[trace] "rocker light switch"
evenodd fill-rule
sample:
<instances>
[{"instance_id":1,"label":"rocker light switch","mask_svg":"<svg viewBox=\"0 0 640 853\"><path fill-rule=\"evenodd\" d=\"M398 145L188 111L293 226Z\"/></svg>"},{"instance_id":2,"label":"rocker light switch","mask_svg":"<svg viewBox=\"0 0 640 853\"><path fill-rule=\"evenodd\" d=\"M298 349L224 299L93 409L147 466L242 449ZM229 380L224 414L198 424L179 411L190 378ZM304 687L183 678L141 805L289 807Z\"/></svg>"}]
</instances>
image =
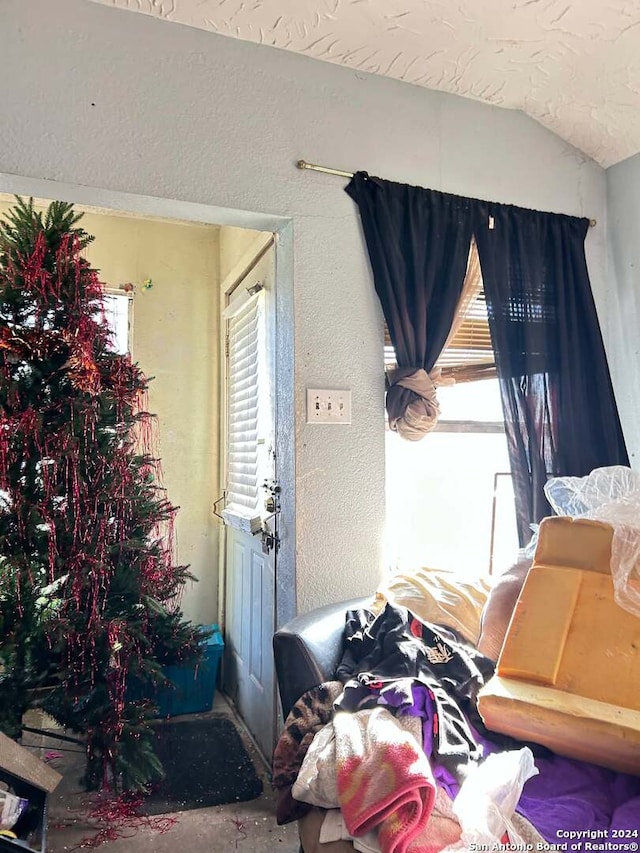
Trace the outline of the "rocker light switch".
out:
<instances>
[{"instance_id":1,"label":"rocker light switch","mask_svg":"<svg viewBox=\"0 0 640 853\"><path fill-rule=\"evenodd\" d=\"M307 389L307 423L351 424L351 390L329 390Z\"/></svg>"}]
</instances>

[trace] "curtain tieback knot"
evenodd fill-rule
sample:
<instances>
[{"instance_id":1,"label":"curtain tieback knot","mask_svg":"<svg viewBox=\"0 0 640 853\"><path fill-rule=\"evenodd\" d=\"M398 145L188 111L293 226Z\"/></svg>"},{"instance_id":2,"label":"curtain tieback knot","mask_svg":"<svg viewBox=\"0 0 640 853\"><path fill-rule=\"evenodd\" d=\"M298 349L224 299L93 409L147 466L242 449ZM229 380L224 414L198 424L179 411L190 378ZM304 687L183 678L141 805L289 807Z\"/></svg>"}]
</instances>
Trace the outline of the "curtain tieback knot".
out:
<instances>
[{"instance_id":1,"label":"curtain tieback knot","mask_svg":"<svg viewBox=\"0 0 640 853\"><path fill-rule=\"evenodd\" d=\"M429 374L425 369L400 368L387 375L388 386L387 405L390 429L399 433L403 438L416 441L435 428L440 412L436 391L438 386L454 384L453 378L442 378L441 368L434 368ZM409 395L404 394L399 389L405 389L413 393Z\"/></svg>"}]
</instances>

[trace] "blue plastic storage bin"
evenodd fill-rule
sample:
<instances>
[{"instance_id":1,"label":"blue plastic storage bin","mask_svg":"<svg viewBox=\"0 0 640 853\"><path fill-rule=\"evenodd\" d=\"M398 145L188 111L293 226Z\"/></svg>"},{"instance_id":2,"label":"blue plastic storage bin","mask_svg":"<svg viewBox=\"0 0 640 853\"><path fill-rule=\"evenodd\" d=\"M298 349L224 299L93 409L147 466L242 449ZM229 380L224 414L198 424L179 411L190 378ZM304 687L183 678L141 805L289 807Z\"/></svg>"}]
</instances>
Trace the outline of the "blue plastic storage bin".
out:
<instances>
[{"instance_id":1,"label":"blue plastic storage bin","mask_svg":"<svg viewBox=\"0 0 640 853\"><path fill-rule=\"evenodd\" d=\"M224 643L218 625L205 626L214 632L204 643L203 659L198 665L190 664L167 666L163 668L163 672L173 685L160 688L157 693L158 716L166 717L210 711L213 704L217 674L224 647Z\"/></svg>"}]
</instances>

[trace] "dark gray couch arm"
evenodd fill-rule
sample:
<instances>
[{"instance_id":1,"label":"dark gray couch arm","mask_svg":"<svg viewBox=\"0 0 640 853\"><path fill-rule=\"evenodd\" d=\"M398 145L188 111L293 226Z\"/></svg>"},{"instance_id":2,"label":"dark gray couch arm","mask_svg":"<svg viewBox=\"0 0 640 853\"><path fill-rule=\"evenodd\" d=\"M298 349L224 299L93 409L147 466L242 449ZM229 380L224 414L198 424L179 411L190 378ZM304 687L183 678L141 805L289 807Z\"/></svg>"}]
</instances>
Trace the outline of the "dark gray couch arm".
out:
<instances>
[{"instance_id":1,"label":"dark gray couch arm","mask_svg":"<svg viewBox=\"0 0 640 853\"><path fill-rule=\"evenodd\" d=\"M276 632L273 638L275 664L283 715L285 719L292 707L302 694L318 684L332 679L342 653L342 642L346 610L367 607L371 602L371 597L331 604L295 618Z\"/></svg>"}]
</instances>

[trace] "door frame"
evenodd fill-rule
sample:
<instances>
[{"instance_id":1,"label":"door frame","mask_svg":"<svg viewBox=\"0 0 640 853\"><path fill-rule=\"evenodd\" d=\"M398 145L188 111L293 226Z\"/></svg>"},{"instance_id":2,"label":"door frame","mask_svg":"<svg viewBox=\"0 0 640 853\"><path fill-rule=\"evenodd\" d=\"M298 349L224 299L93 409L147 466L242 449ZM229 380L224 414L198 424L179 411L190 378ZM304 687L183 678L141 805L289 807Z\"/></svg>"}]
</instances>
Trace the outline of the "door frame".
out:
<instances>
[{"instance_id":1,"label":"door frame","mask_svg":"<svg viewBox=\"0 0 640 853\"><path fill-rule=\"evenodd\" d=\"M275 592L275 627L280 627L297 614L295 562L295 517L296 495L295 472L295 427L293 225L292 219L278 215L216 206L194 202L150 196L29 177L0 173L0 193L71 202L100 213L126 213L136 216L148 216L177 221L189 221L220 226L232 226L273 233L275 237L276 266L275 281L276 300L275 311L276 332L275 375L276 394L275 409L276 458L281 486L279 526L280 543L276 565Z\"/></svg>"}]
</instances>

